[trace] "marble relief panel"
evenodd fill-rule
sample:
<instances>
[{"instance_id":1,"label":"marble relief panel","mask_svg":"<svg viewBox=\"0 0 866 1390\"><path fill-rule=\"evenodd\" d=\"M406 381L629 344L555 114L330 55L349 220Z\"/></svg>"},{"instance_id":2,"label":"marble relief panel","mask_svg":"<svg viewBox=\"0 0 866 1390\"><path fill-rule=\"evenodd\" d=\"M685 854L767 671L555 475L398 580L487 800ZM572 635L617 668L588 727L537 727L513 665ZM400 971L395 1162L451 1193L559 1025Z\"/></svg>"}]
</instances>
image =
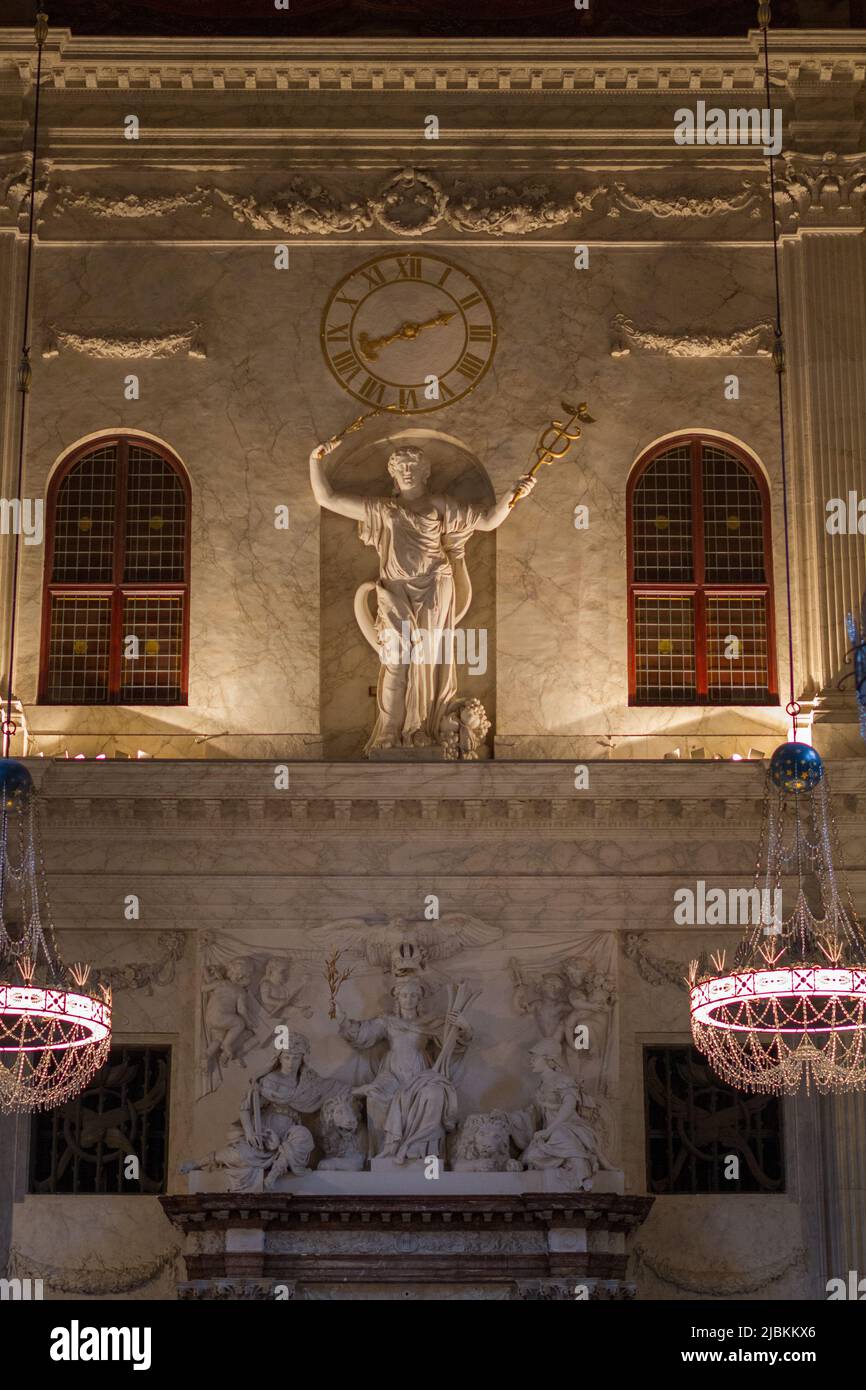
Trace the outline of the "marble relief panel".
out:
<instances>
[{"instance_id":1,"label":"marble relief panel","mask_svg":"<svg viewBox=\"0 0 866 1390\"><path fill-rule=\"evenodd\" d=\"M450 1000L464 998L468 1029L448 1067L455 1103L441 1152L432 1136L425 1141L449 1168L471 1145L477 1128L491 1115L493 1128L531 1102L535 1086L530 1049L544 1045L555 1050L562 1074L582 1088L602 1149L612 1155L618 1142L617 1076L618 1044L615 936L609 932L573 933L502 928L481 918L446 911L439 922L413 922L386 916L335 920L306 930L210 932L199 938L199 1029L193 1156L218 1152L263 1079L280 1070L279 1051L303 1048L302 1085L317 1145L328 1154L327 1139L315 1118L327 1097L350 1089L362 1129L359 1152L376 1160L376 1082L396 1068L392 1030L379 1021L402 1017L400 1028L422 1026L405 1020L449 1017ZM418 1012L403 1010L406 985L417 992ZM520 1147L508 1151L514 1165ZM194 1168L210 1167L204 1158Z\"/></svg>"}]
</instances>

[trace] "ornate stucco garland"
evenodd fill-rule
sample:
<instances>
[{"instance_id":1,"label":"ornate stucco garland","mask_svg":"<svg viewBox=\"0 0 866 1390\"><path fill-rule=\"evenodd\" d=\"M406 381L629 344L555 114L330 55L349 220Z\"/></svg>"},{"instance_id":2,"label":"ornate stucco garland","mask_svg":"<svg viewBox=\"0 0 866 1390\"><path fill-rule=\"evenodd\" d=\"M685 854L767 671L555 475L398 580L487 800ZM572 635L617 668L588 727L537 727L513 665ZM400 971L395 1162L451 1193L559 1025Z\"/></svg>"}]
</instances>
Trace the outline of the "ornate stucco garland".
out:
<instances>
[{"instance_id":1,"label":"ornate stucco garland","mask_svg":"<svg viewBox=\"0 0 866 1390\"><path fill-rule=\"evenodd\" d=\"M49 330L42 356L47 359L55 357L64 349L102 359L163 359L184 353L191 358L204 358L206 353L200 339L200 326L192 323L188 328L153 334L70 331L53 325Z\"/></svg>"},{"instance_id":2,"label":"ornate stucco garland","mask_svg":"<svg viewBox=\"0 0 866 1390\"><path fill-rule=\"evenodd\" d=\"M670 985L685 992L688 988L686 980L686 966L674 960L655 955L647 949L645 933L627 932L622 943L623 954L632 962L641 978L647 983L654 986Z\"/></svg>"},{"instance_id":3,"label":"ornate stucco garland","mask_svg":"<svg viewBox=\"0 0 866 1390\"><path fill-rule=\"evenodd\" d=\"M134 1266L107 1266L96 1256L82 1265L71 1267L56 1266L37 1260L14 1247L10 1249L6 1277L40 1279L54 1292L90 1296L101 1296L134 1292L154 1283L162 1273L175 1267L180 1256L180 1247L172 1246L148 1263Z\"/></svg>"},{"instance_id":4,"label":"ornate stucco garland","mask_svg":"<svg viewBox=\"0 0 866 1390\"><path fill-rule=\"evenodd\" d=\"M618 218L624 214L655 220L707 219L751 212L762 196L761 187L748 181L737 192L706 197L669 197L628 192L624 184L599 182L590 190L557 191L532 180L518 186L475 184L458 179L447 190L434 174L410 167L394 174L371 195L340 190L300 177L290 179L282 191L263 200L252 194L239 195L215 186L165 194L97 194L63 185L51 189L53 215L70 212L101 220L137 221L147 218L173 216L190 210L209 217L219 202L230 209L235 220L253 230L292 236L355 234L379 225L397 236L420 237L444 224L460 232L500 237L522 235L566 224L589 214Z\"/></svg>"},{"instance_id":5,"label":"ornate stucco garland","mask_svg":"<svg viewBox=\"0 0 866 1390\"><path fill-rule=\"evenodd\" d=\"M636 1244L631 1254L638 1265L642 1265L660 1280L683 1291L710 1297L727 1297L752 1294L764 1290L781 1279L794 1268L805 1265L806 1253L804 1247L797 1247L782 1259L771 1264L757 1267L751 1271L712 1278L703 1277L698 1272L675 1264L658 1255L651 1255L641 1244Z\"/></svg>"},{"instance_id":6,"label":"ornate stucco garland","mask_svg":"<svg viewBox=\"0 0 866 1390\"><path fill-rule=\"evenodd\" d=\"M623 357L635 350L679 357L771 356L773 338L771 322L765 321L724 334L666 333L654 328L640 328L628 317L620 313L615 316L611 324L613 343L610 356Z\"/></svg>"},{"instance_id":7,"label":"ornate stucco garland","mask_svg":"<svg viewBox=\"0 0 866 1390\"><path fill-rule=\"evenodd\" d=\"M100 968L99 975L109 983L114 991L142 989L151 996L155 987L166 986L175 981L177 962L184 956L188 934L183 931L162 931L157 938L161 953L156 962L140 961Z\"/></svg>"},{"instance_id":8,"label":"ornate stucco garland","mask_svg":"<svg viewBox=\"0 0 866 1390\"><path fill-rule=\"evenodd\" d=\"M44 166L37 192L39 212L50 195L52 215L68 213L102 221L137 221L181 215L188 211L210 218L219 202L228 207L236 220L250 229L292 236L359 233L378 225L398 236L419 237L444 224L458 231L499 237L521 235L565 224L589 214L612 218L629 217L671 223L737 217L758 218L765 191L761 182L747 177L735 191L689 196L636 190L615 179L586 190L558 191L540 183L480 185L457 179L449 189L431 172L407 167L395 173L371 194L330 189L301 177L290 179L282 191L264 200L209 185L171 192L97 194L65 184L50 185L50 161ZM846 224L862 225L866 211L866 164L862 155L840 156L830 153L820 157L789 152L778 184L776 206L780 226L821 225L829 215ZM25 155L0 157L0 206L21 217L29 196Z\"/></svg>"}]
</instances>

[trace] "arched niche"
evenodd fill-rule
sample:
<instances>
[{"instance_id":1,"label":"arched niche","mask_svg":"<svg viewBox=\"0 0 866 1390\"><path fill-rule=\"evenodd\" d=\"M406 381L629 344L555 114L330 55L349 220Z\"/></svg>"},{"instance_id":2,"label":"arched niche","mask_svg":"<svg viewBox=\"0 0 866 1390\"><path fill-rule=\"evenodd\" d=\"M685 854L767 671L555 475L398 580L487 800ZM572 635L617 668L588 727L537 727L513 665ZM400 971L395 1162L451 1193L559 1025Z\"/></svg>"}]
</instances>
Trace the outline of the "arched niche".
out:
<instances>
[{"instance_id":1,"label":"arched niche","mask_svg":"<svg viewBox=\"0 0 866 1390\"><path fill-rule=\"evenodd\" d=\"M352 607L357 586L378 576L378 557L373 549L360 543L356 523L322 509L320 540L320 579L321 725L324 754L329 759L360 757L376 716L376 700L370 692L378 680L378 658L358 628ZM357 440L351 435L330 460L329 479L337 490L373 496L390 496L394 488L387 470L387 457L397 444L421 446L432 465L430 492L445 493L487 509L496 498L483 465L458 439L428 428L409 428ZM495 717L495 633L496 611L495 576L495 533L476 533L467 545L466 558L473 589L472 603L460 627L487 631L486 672L471 675L467 666L458 667L459 694L480 699L492 721Z\"/></svg>"}]
</instances>

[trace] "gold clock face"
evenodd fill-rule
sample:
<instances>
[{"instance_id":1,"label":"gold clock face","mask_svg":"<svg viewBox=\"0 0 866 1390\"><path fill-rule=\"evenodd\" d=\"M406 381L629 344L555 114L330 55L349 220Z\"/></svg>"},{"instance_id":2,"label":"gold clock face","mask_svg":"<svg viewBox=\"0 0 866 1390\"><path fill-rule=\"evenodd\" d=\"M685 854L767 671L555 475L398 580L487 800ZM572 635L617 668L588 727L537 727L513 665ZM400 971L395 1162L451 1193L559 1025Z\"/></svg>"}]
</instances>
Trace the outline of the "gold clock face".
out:
<instances>
[{"instance_id":1,"label":"gold clock face","mask_svg":"<svg viewBox=\"0 0 866 1390\"><path fill-rule=\"evenodd\" d=\"M444 258L421 252L383 252L346 275L334 289L324 310L321 332L322 349L333 375L352 396L370 406L393 407L409 415L431 411L460 399L476 386L492 363L496 342L494 310L479 285L468 273Z\"/></svg>"}]
</instances>

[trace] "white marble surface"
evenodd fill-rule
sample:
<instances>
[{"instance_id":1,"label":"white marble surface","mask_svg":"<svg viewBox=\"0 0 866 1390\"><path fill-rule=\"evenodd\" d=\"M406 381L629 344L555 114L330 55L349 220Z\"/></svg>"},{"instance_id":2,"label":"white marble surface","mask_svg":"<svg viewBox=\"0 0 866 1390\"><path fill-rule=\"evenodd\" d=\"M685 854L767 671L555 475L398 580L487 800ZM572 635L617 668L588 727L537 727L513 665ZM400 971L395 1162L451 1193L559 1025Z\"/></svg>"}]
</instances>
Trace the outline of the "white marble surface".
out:
<instances>
[{"instance_id":1,"label":"white marble surface","mask_svg":"<svg viewBox=\"0 0 866 1390\"><path fill-rule=\"evenodd\" d=\"M39 496L64 449L99 431L121 426L148 432L174 449L189 472L193 494L190 700L187 708L134 711L56 707L29 710L40 751L94 752L115 747L190 756L320 756L320 733L334 755L354 755L373 706L366 689L375 679L375 660L353 627L350 597L369 558L345 521L321 518L308 487L306 460L311 444L351 419L359 407L338 388L318 349L319 317L332 286L360 257L346 245L293 246L289 271L276 271L268 248L47 244L41 251L35 313L42 336L52 324L143 332L199 321L207 356L119 362L67 351L49 360L36 356L26 490ZM596 419L566 461L544 470L534 496L520 505L495 537L475 537L469 555L478 572L471 624L489 627L490 667L481 699L495 708L498 745L505 756L589 756L613 735L613 756L631 756L635 739L725 736L723 747L781 733L783 720L769 711L647 709L627 707L624 491L630 469L645 447L671 431L700 427L745 443L768 471L773 491L775 533L780 528L776 439L771 415L772 367L764 357L735 358L742 398L725 402L722 385L732 361L634 353L616 361L609 356L609 321L619 311L673 333L711 322L719 331L765 318L769 310L766 252L713 246L597 249L591 272L575 270L564 247L490 246L455 249L453 258L479 278L498 315L498 343L493 369L467 398L424 418L424 424L451 440L451 457L477 461L477 489L503 493L528 463L539 431L570 395L588 400ZM19 689L28 706L35 701L42 554L39 547L24 547ZM368 485L379 472L375 423L349 441L357 473ZM125 402L122 380L129 369L141 376L141 399ZM590 506L589 530L574 530L575 504ZM290 530L274 529L274 507L289 506ZM778 611L777 640L785 647L784 614Z\"/></svg>"},{"instance_id":2,"label":"white marble surface","mask_svg":"<svg viewBox=\"0 0 866 1390\"><path fill-rule=\"evenodd\" d=\"M557 1177L556 1171L509 1173L474 1173L443 1171L435 1181L424 1179L423 1165L406 1165L407 1171L385 1176L374 1173L314 1172L307 1177L278 1179L271 1190L276 1193L288 1193L297 1196L327 1195L338 1196L410 1196L505 1195L541 1193L561 1193L574 1190ZM189 1193L225 1192L225 1185L217 1173L195 1172L188 1175ZM623 1193L624 1181L622 1171L596 1173L589 1190L596 1193Z\"/></svg>"}]
</instances>

